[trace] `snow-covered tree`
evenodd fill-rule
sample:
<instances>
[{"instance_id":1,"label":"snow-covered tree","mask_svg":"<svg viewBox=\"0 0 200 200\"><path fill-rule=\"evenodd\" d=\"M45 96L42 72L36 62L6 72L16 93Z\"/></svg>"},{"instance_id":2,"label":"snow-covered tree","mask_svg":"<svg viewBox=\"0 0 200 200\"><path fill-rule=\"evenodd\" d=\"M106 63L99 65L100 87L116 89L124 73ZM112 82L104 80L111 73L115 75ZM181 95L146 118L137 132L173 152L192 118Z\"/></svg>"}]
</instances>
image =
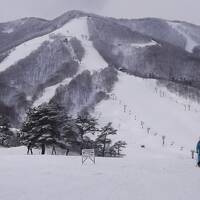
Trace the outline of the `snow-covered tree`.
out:
<instances>
[{"instance_id":1,"label":"snow-covered tree","mask_svg":"<svg viewBox=\"0 0 200 200\"><path fill-rule=\"evenodd\" d=\"M77 144L78 142L79 135L78 133L78 129L75 122L75 121L76 120L71 117L67 115L64 115L61 127L60 130L61 128L61 135L60 139L61 139L60 143L61 145L64 141L65 148L66 147L72 146L71 147Z\"/></svg>"},{"instance_id":2,"label":"snow-covered tree","mask_svg":"<svg viewBox=\"0 0 200 200\"><path fill-rule=\"evenodd\" d=\"M12 144L15 138L13 137L15 137L13 132L10 130L10 126L9 122L7 118L1 115L0 116L0 141L2 146L7 146L7 147L11 145L11 142Z\"/></svg>"},{"instance_id":3,"label":"snow-covered tree","mask_svg":"<svg viewBox=\"0 0 200 200\"><path fill-rule=\"evenodd\" d=\"M75 121L78 131L80 137L81 147L81 151L83 147L84 148L87 148L88 141L88 137L90 137L90 134L93 135L98 131L97 124L98 126L97 120L87 113L83 113L85 114L79 114Z\"/></svg>"},{"instance_id":4,"label":"snow-covered tree","mask_svg":"<svg viewBox=\"0 0 200 200\"><path fill-rule=\"evenodd\" d=\"M109 150L109 146L111 143L112 142L110 138L108 138L109 136L117 134L117 130L112 127L112 123L110 122L98 131L101 133L98 135L98 139L97 137L95 144L96 142L96 147L98 152L104 157L107 149L107 146Z\"/></svg>"},{"instance_id":5,"label":"snow-covered tree","mask_svg":"<svg viewBox=\"0 0 200 200\"><path fill-rule=\"evenodd\" d=\"M116 153L119 157L120 155L123 147L124 148L125 148L127 144L125 141L119 141L115 143L114 144L110 149L111 154L114 153L115 154Z\"/></svg>"},{"instance_id":6,"label":"snow-covered tree","mask_svg":"<svg viewBox=\"0 0 200 200\"><path fill-rule=\"evenodd\" d=\"M44 104L36 108L30 109L28 113L27 114L27 118L23 124L22 128L21 129L22 139L25 144L26 144L30 142L34 145L42 145L44 148L44 145L48 145L55 144L60 138L60 129L62 122L63 118L63 114L62 109L60 106L53 104Z\"/></svg>"}]
</instances>

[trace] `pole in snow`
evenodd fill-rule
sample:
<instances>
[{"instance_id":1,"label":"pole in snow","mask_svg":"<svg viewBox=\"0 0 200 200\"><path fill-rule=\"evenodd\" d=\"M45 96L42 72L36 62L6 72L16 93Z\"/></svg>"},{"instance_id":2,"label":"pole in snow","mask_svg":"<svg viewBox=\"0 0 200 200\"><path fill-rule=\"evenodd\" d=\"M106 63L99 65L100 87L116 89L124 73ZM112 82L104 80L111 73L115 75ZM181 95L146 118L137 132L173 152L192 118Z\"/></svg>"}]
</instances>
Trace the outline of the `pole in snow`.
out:
<instances>
[{"instance_id":1,"label":"pole in snow","mask_svg":"<svg viewBox=\"0 0 200 200\"><path fill-rule=\"evenodd\" d=\"M127 106L128 105L124 105L124 112L126 112Z\"/></svg>"},{"instance_id":2,"label":"pole in snow","mask_svg":"<svg viewBox=\"0 0 200 200\"><path fill-rule=\"evenodd\" d=\"M145 122L141 121L141 127L144 128L144 123Z\"/></svg>"},{"instance_id":3,"label":"pole in snow","mask_svg":"<svg viewBox=\"0 0 200 200\"><path fill-rule=\"evenodd\" d=\"M165 144L165 142L166 136L162 136L162 141L163 147Z\"/></svg>"},{"instance_id":4,"label":"pole in snow","mask_svg":"<svg viewBox=\"0 0 200 200\"><path fill-rule=\"evenodd\" d=\"M150 128L147 128L147 132L149 135L150 131Z\"/></svg>"}]
</instances>

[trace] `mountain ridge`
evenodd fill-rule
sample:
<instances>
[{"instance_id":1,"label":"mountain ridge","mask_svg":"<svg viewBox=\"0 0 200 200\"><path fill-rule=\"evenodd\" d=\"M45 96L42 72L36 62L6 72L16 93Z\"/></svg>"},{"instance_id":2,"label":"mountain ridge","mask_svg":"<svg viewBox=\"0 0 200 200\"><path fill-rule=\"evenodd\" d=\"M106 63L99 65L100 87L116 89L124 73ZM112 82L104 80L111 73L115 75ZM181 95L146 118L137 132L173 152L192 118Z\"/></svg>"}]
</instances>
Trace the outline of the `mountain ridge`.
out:
<instances>
[{"instance_id":1,"label":"mountain ridge","mask_svg":"<svg viewBox=\"0 0 200 200\"><path fill-rule=\"evenodd\" d=\"M43 31L45 32L37 33L31 38L40 36L46 33L46 34L51 32L57 28L58 28L61 26L62 26L69 21L74 18L84 16L92 17L96 17L100 18L109 19L114 21L119 24L120 24L120 21L124 21L128 22L133 21L155 21L168 22L166 21L173 22L184 23L188 25L190 25L196 28L200 29L200 26L190 23L184 21L176 20L168 20L156 18L150 18L152 17L147 18L133 19L118 19L111 17L106 17L91 13L84 12L79 10L72 10L66 12L60 16L56 17L56 18L51 20L47 20L42 18L32 17L24 18L13 21L8 22L0 23L0 27L3 25L17 21L26 20L30 21L31 20L42 21L47 23L46 26ZM9 48L13 48L13 45L6 48L2 50L0 47L0 52L2 52L6 50L9 50ZM27 40L31 39L30 37L23 40L24 43ZM121 24L125 26L127 26L123 24L123 23ZM148 34L145 35L148 36Z\"/></svg>"}]
</instances>

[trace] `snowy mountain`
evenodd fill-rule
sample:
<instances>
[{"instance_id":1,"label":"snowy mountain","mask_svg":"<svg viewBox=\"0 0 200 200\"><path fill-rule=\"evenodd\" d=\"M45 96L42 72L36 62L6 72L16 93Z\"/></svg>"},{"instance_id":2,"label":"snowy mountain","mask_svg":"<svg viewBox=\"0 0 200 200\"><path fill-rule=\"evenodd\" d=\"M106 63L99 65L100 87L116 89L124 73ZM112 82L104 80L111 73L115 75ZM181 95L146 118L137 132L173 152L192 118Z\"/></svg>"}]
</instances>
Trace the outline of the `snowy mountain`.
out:
<instances>
[{"instance_id":1,"label":"snowy mountain","mask_svg":"<svg viewBox=\"0 0 200 200\"><path fill-rule=\"evenodd\" d=\"M141 33L149 36L154 38L158 40L164 41L171 44L179 47L191 53L195 52L195 48L197 48L200 44L200 27L186 22L176 21L170 21L161 19L151 18L147 18L145 19L129 20L123 19L117 22L128 27L133 31L137 31Z\"/></svg>"},{"instance_id":2,"label":"snowy mountain","mask_svg":"<svg viewBox=\"0 0 200 200\"><path fill-rule=\"evenodd\" d=\"M162 129L164 125L159 126L154 123L163 115L174 116L169 118L169 122L165 124L166 127L175 122L176 118L180 119L180 132L189 132L193 134L193 139L196 137L195 132L198 126L197 119L198 115L199 87L200 60L197 55L195 49L198 48L198 33L200 27L182 22L174 22L156 19L124 20L103 17L78 11L71 11L51 21L33 18L28 18L11 22L0 24L1 57L0 68L0 112L6 114L12 121L14 126L19 126L23 120L26 112L29 107L38 106L45 102L52 101L65 106L69 113L74 114L86 109L93 113L104 101L108 102L110 97L114 90L120 83L121 76L125 77L126 82L121 94L122 96L124 90L128 92L124 94L125 102L130 101L131 106L138 108L138 113L143 113L144 117L149 113L153 121L147 122L156 128ZM184 115L178 110L176 115L170 112L161 111L163 107L169 106L168 111L175 106L176 100L186 110L190 104L190 112L183 112L187 119L193 119L194 126L187 129L184 127L186 119L178 116ZM155 88L158 93L161 89L170 95L171 101L163 106L160 98L154 99L152 92ZM154 116L153 111L142 105L142 100L148 99L147 104L162 105L162 106L153 109L158 111ZM151 94L144 96L140 96L144 88L142 86L147 80L154 89L147 87L144 91ZM141 87L134 88L136 77L140 77ZM171 127L168 131L174 136L176 129ZM138 98L138 105L134 100Z\"/></svg>"},{"instance_id":3,"label":"snowy mountain","mask_svg":"<svg viewBox=\"0 0 200 200\"><path fill-rule=\"evenodd\" d=\"M80 157L47 156L39 156L39 151L34 149L35 156L26 157L26 147L8 148L0 148L0 154L2 161L0 167L0 175L3 181L0 199L8 200L15 199L66 199L66 195L75 200L82 199L119 199L132 200L160 199L185 200L198 198L199 192L199 174L195 165L195 160L191 160L191 152L195 147L199 135L200 125L199 121L200 115L200 27L185 22L156 19L151 18L138 20L116 19L103 17L78 11L71 11L51 21L34 18L28 18L0 24L0 113L9 117L13 127L20 127L26 115L26 111L31 107L36 107L47 102L54 102L65 107L69 114L74 115L86 109L99 120L101 126L111 121L120 134L113 136L112 141L120 139L127 141L127 148L122 152L126 155L123 159L109 158L111 159L97 158L96 166L90 165L80 166ZM38 192L32 192L34 187Z\"/></svg>"}]
</instances>

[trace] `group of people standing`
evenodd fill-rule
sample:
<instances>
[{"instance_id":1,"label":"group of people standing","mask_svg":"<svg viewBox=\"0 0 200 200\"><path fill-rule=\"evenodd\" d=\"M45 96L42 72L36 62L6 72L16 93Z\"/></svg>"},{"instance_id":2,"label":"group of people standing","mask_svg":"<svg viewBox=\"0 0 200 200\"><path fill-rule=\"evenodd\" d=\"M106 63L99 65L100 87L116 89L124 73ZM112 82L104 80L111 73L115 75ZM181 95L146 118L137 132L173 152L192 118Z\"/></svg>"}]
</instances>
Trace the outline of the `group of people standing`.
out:
<instances>
[{"instance_id":1,"label":"group of people standing","mask_svg":"<svg viewBox=\"0 0 200 200\"><path fill-rule=\"evenodd\" d=\"M200 138L199 140L196 147L197 159L197 164L200 168ZM32 142L29 142L27 146L27 154L33 154L33 149L32 151L33 146ZM56 155L56 147L54 143L52 146L52 153L50 154L55 155ZM45 144L42 144L41 147L41 154L45 154ZM70 154L69 153L69 148L66 148L66 155Z\"/></svg>"},{"instance_id":2,"label":"group of people standing","mask_svg":"<svg viewBox=\"0 0 200 200\"><path fill-rule=\"evenodd\" d=\"M27 154L31 154L32 156L33 153L33 149L32 151L34 144L33 146L32 142L29 142L27 146ZM54 155L58 154L57 153L56 150L56 146L54 143L52 146L52 150L51 154ZM42 144L41 147L41 154L44 155L45 153L45 144ZM65 155L67 156L69 153L69 148L66 148L66 152Z\"/></svg>"}]
</instances>

